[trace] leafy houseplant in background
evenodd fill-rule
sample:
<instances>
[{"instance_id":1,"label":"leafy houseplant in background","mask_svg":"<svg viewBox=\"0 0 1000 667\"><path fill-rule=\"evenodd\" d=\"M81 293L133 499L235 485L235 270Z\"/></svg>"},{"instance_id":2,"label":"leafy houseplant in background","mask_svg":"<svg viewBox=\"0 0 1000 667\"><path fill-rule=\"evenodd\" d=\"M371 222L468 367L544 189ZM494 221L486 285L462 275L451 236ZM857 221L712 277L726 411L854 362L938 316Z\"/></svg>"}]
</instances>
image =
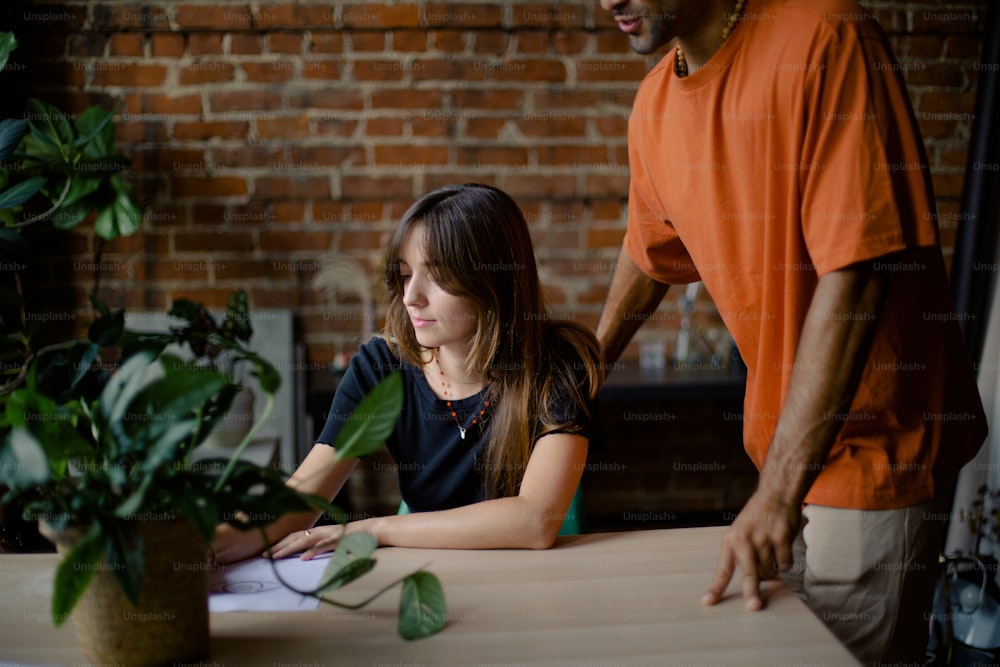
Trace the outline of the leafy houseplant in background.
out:
<instances>
[{"instance_id":1,"label":"leafy houseplant in background","mask_svg":"<svg viewBox=\"0 0 1000 667\"><path fill-rule=\"evenodd\" d=\"M155 338L124 330L124 312L103 310L84 339L35 356L29 363L23 386L0 398L0 482L10 489L0 501L21 500L30 517L40 520L65 555L55 575L52 609L54 623L61 624L79 602L86 612L73 614L82 645L90 658L100 663L157 664L194 658L207 651L207 546L217 525L226 522L244 530L260 529L284 513L319 509L334 517L343 514L323 498L302 494L285 485L285 476L275 467L261 467L240 458L238 450L231 458L188 463L188 456L224 414L239 388L217 369L193 364L164 351L169 335ZM361 402L335 446L339 458L362 456L379 447L401 411L402 385L399 376L391 376ZM446 617L440 584L432 574L420 571L403 578L398 631L406 638L423 637L442 629ZM374 566L372 537L350 536L336 549L315 595L332 604L325 593L369 572ZM279 376L270 364L234 341L228 347L253 366L252 373L269 396L278 389ZM169 555L166 564L149 560L173 544L188 545L187 556ZM193 591L193 600L169 600L178 591ZM167 599L153 587L164 584ZM118 363L101 362L118 354ZM158 639L168 645L149 648Z\"/></svg>"}]
</instances>

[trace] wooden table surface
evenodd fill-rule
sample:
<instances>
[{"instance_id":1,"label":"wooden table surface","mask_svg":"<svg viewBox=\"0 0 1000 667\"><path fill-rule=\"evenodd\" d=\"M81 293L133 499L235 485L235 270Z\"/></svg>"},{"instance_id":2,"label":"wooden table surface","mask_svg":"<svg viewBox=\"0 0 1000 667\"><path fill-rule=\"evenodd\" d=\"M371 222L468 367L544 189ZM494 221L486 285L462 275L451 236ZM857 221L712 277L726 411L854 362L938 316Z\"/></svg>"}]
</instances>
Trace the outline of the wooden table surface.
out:
<instances>
[{"instance_id":1,"label":"wooden table surface","mask_svg":"<svg viewBox=\"0 0 1000 667\"><path fill-rule=\"evenodd\" d=\"M555 548L545 551L470 551L387 548L378 550L376 570L338 594L343 602L359 600L382 585L425 564L441 579L448 604L449 623L441 634L409 643L395 633L398 587L361 611L343 611L325 605L315 612L256 613L238 612L211 614L211 649L204 666L320 667L330 665L377 667L515 667L523 665L557 665L569 667L616 667L642 665L661 667L832 667L858 664L812 613L779 582L767 582L767 607L756 613L745 612L736 582L730 585L730 596L714 607L704 608L699 603L716 563L721 527L585 535L561 539ZM1 555L0 560L0 663L85 666L71 623L53 628L48 612L56 555Z\"/></svg>"}]
</instances>

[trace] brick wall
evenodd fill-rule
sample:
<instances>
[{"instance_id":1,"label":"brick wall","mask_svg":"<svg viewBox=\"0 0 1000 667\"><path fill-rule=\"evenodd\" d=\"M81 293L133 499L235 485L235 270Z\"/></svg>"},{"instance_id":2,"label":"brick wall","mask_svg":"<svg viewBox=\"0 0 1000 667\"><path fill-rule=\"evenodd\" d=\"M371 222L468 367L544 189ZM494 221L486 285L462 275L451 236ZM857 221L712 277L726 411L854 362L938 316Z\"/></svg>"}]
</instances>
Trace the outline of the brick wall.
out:
<instances>
[{"instance_id":1,"label":"brick wall","mask_svg":"<svg viewBox=\"0 0 1000 667\"><path fill-rule=\"evenodd\" d=\"M105 245L101 258L101 294L111 305L164 309L175 296L196 297L218 306L232 288L247 287L254 307L292 307L311 362L328 364L338 344L352 348L360 330L358 305L348 297L330 305L310 284L329 250L350 256L369 268L376 265L383 240L402 211L420 194L443 183L472 180L496 184L516 197L529 219L553 310L594 326L624 228L627 185L626 124L636 85L654 59L636 57L607 14L594 2L361 3L299 2L13 2L5 0L6 24L23 43L4 75L9 85L78 113L91 103L118 109L118 140L133 162L131 174L147 212L143 234ZM947 247L952 243L971 121L985 0L960 3L867 2L891 36L905 71L930 156ZM67 235L35 230L46 250L31 288L44 305L83 318L94 263L95 239L86 227ZM644 330L671 339L677 322L672 298ZM703 294L694 324L718 327L713 307ZM23 95L0 100L6 115L23 114Z\"/></svg>"}]
</instances>

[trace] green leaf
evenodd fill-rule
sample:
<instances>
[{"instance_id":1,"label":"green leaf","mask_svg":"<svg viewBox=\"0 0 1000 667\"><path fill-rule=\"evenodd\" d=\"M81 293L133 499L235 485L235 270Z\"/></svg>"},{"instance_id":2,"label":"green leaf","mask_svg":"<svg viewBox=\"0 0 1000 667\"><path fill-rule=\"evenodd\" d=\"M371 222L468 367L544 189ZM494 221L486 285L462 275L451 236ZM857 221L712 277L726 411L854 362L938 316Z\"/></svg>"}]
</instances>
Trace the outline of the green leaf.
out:
<instances>
[{"instance_id":1,"label":"green leaf","mask_svg":"<svg viewBox=\"0 0 1000 667\"><path fill-rule=\"evenodd\" d=\"M85 111L76 119L76 127L80 137L75 141L76 148L85 149L87 145L93 143L95 157L108 157L112 155L113 146L105 141L104 131L111 123L114 113L110 111L106 111L94 105Z\"/></svg>"},{"instance_id":2,"label":"green leaf","mask_svg":"<svg viewBox=\"0 0 1000 667\"><path fill-rule=\"evenodd\" d=\"M367 533L350 533L342 538L327 563L318 589L319 593L339 588L365 574L374 567L375 561L370 557L377 547L377 539Z\"/></svg>"},{"instance_id":3,"label":"green leaf","mask_svg":"<svg viewBox=\"0 0 1000 667\"><path fill-rule=\"evenodd\" d=\"M100 347L106 347L115 343L120 339L124 331L125 317L124 310L120 309L113 312L107 312L93 322L88 329L88 339Z\"/></svg>"},{"instance_id":4,"label":"green leaf","mask_svg":"<svg viewBox=\"0 0 1000 667\"><path fill-rule=\"evenodd\" d=\"M381 380L357 405L338 434L333 445L336 451L334 462L346 459L363 457L378 450L392 431L402 410L403 396L403 385L401 373L397 370Z\"/></svg>"},{"instance_id":5,"label":"green leaf","mask_svg":"<svg viewBox=\"0 0 1000 667\"><path fill-rule=\"evenodd\" d=\"M96 417L100 416L103 423L111 425L121 424L126 411L142 385L146 371L153 361L154 356L151 352L140 350L122 364L118 370L111 378L100 395Z\"/></svg>"},{"instance_id":6,"label":"green leaf","mask_svg":"<svg viewBox=\"0 0 1000 667\"><path fill-rule=\"evenodd\" d=\"M447 621L447 612L443 588L436 576L431 573L421 571L408 576L403 582L398 615L398 633L405 639L417 639L427 637L443 629Z\"/></svg>"},{"instance_id":7,"label":"green leaf","mask_svg":"<svg viewBox=\"0 0 1000 667\"><path fill-rule=\"evenodd\" d=\"M88 199L83 199L67 205L65 203L56 211L49 216L48 221L54 228L66 230L74 227L84 220L94 210L94 204Z\"/></svg>"},{"instance_id":8,"label":"green leaf","mask_svg":"<svg viewBox=\"0 0 1000 667\"><path fill-rule=\"evenodd\" d=\"M27 201L41 190L47 181L46 177L38 176L24 180L9 188L0 194L0 209L12 208L21 205Z\"/></svg>"},{"instance_id":9,"label":"green leaf","mask_svg":"<svg viewBox=\"0 0 1000 667\"><path fill-rule=\"evenodd\" d=\"M2 32L0 35L0 71L5 67L10 55L17 48L17 41L13 32Z\"/></svg>"},{"instance_id":10,"label":"green leaf","mask_svg":"<svg viewBox=\"0 0 1000 667\"><path fill-rule=\"evenodd\" d=\"M139 534L137 521L124 524L116 522L104 527L106 533L109 529L114 530L105 541L104 557L109 569L120 586L124 594L133 604L137 604L142 580L145 570L145 562L142 536Z\"/></svg>"},{"instance_id":11,"label":"green leaf","mask_svg":"<svg viewBox=\"0 0 1000 667\"><path fill-rule=\"evenodd\" d=\"M47 143L60 147L60 153L67 162L75 136L75 131L68 114L48 103L32 98L27 103L28 114L27 119L33 134L39 139Z\"/></svg>"},{"instance_id":12,"label":"green leaf","mask_svg":"<svg viewBox=\"0 0 1000 667\"><path fill-rule=\"evenodd\" d=\"M63 201L61 206L68 206L89 195L99 188L101 184L101 178L85 173L80 173L74 176L68 192ZM59 189L61 192L61 185Z\"/></svg>"},{"instance_id":13,"label":"green leaf","mask_svg":"<svg viewBox=\"0 0 1000 667\"><path fill-rule=\"evenodd\" d=\"M54 625L59 626L65 621L94 577L101 555L104 537L98 524L94 524L90 531L71 549L58 566L54 580L54 590L52 600L52 614Z\"/></svg>"},{"instance_id":14,"label":"green leaf","mask_svg":"<svg viewBox=\"0 0 1000 667\"><path fill-rule=\"evenodd\" d=\"M113 206L115 229L116 237L102 237L111 240L119 236L128 236L134 234L141 226L143 218L142 212L133 201L130 195L120 194L115 199Z\"/></svg>"},{"instance_id":15,"label":"green leaf","mask_svg":"<svg viewBox=\"0 0 1000 667\"><path fill-rule=\"evenodd\" d=\"M114 207L113 203L100 209L97 214L94 224L95 231L101 238L108 239L114 239L116 234L115 227L115 216Z\"/></svg>"},{"instance_id":16,"label":"green leaf","mask_svg":"<svg viewBox=\"0 0 1000 667\"><path fill-rule=\"evenodd\" d=\"M4 119L0 124L0 161L5 161L9 158L11 154L20 143L28 127L26 119Z\"/></svg>"},{"instance_id":17,"label":"green leaf","mask_svg":"<svg viewBox=\"0 0 1000 667\"><path fill-rule=\"evenodd\" d=\"M12 489L25 489L44 484L51 478L52 472L43 447L34 434L24 428L15 428L9 432L0 451L0 481Z\"/></svg>"}]
</instances>

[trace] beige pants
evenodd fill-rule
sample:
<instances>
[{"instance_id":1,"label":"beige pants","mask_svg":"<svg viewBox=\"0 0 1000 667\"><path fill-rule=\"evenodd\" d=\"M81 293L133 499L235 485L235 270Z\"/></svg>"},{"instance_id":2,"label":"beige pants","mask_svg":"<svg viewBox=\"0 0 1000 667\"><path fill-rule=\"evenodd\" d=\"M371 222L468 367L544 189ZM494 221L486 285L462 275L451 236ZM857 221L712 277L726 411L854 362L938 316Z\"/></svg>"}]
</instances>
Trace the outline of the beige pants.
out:
<instances>
[{"instance_id":1,"label":"beige pants","mask_svg":"<svg viewBox=\"0 0 1000 667\"><path fill-rule=\"evenodd\" d=\"M854 654L864 665L924 665L928 627L939 553L950 504L936 500L925 504L897 510L863 511L808 505L803 509L803 525L794 544L795 567L781 576L783 580Z\"/></svg>"}]
</instances>

